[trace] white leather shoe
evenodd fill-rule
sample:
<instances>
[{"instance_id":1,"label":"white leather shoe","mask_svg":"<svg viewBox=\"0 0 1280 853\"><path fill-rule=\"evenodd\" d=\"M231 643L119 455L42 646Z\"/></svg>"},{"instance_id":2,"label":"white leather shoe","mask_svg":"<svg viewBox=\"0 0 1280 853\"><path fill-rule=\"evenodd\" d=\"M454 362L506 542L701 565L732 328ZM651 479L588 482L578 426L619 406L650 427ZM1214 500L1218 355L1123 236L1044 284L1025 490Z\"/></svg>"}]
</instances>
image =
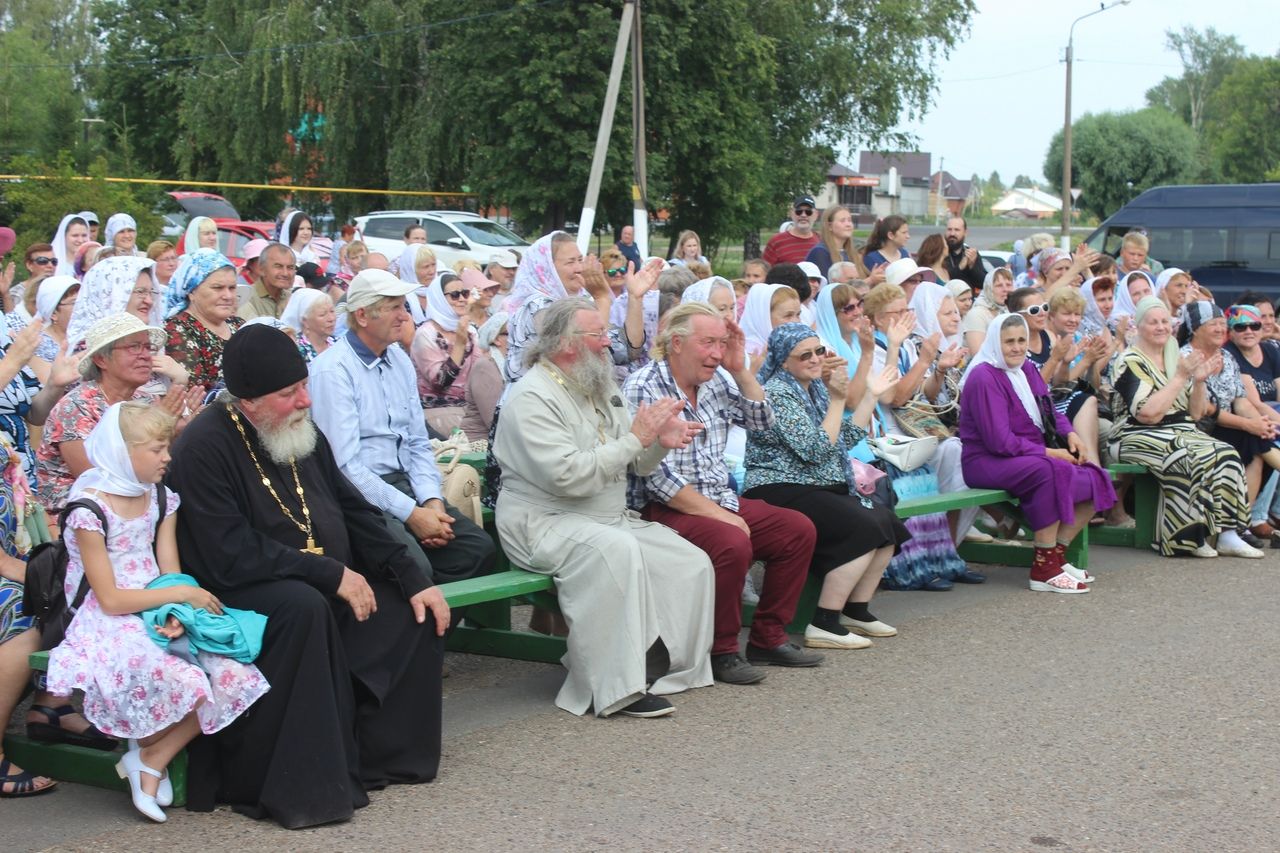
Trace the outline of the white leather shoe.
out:
<instances>
[{"instance_id":1,"label":"white leather shoe","mask_svg":"<svg viewBox=\"0 0 1280 853\"><path fill-rule=\"evenodd\" d=\"M155 796L156 803L163 808L167 808L173 804L173 790L171 781L166 768L166 770L160 781L157 792ZM128 740L129 750L136 750L140 751L140 746L137 740L132 738Z\"/></svg>"},{"instance_id":2,"label":"white leather shoe","mask_svg":"<svg viewBox=\"0 0 1280 853\"><path fill-rule=\"evenodd\" d=\"M120 778L127 779L130 787L133 805L143 815L156 822L162 823L167 820L167 816L157 803L156 797L145 793L141 788L140 777L144 772L161 780L161 773L142 764L139 749L132 749L124 754L116 766L116 771Z\"/></svg>"},{"instance_id":3,"label":"white leather shoe","mask_svg":"<svg viewBox=\"0 0 1280 853\"><path fill-rule=\"evenodd\" d=\"M804 646L811 648L849 649L859 649L869 647L873 644L870 640L851 632L843 636L835 634L810 623L805 630Z\"/></svg>"},{"instance_id":4,"label":"white leather shoe","mask_svg":"<svg viewBox=\"0 0 1280 853\"><path fill-rule=\"evenodd\" d=\"M1219 552L1207 543L1203 543L1192 552L1192 556L1200 558L1215 558L1219 556Z\"/></svg>"},{"instance_id":5,"label":"white leather shoe","mask_svg":"<svg viewBox=\"0 0 1280 853\"><path fill-rule=\"evenodd\" d=\"M1238 545L1231 545L1223 546L1220 541L1217 550L1218 556L1235 557L1254 559L1260 559L1265 556L1263 552L1241 541Z\"/></svg>"}]
</instances>

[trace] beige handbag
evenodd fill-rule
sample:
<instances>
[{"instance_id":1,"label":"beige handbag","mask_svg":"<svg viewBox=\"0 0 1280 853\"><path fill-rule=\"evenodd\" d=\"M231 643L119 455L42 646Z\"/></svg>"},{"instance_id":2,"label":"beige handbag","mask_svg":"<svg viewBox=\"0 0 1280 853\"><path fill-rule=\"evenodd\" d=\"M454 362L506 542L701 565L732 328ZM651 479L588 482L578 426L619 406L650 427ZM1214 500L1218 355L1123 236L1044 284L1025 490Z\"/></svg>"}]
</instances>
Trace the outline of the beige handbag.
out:
<instances>
[{"instance_id":1,"label":"beige handbag","mask_svg":"<svg viewBox=\"0 0 1280 853\"><path fill-rule=\"evenodd\" d=\"M435 449L436 458L442 481L442 496L445 502L458 510L479 526L483 526L481 495L482 487L480 475L473 467L461 461L462 454L470 449L470 444L463 440L457 443L441 441ZM453 457L447 462L440 462L441 457L450 455Z\"/></svg>"}]
</instances>

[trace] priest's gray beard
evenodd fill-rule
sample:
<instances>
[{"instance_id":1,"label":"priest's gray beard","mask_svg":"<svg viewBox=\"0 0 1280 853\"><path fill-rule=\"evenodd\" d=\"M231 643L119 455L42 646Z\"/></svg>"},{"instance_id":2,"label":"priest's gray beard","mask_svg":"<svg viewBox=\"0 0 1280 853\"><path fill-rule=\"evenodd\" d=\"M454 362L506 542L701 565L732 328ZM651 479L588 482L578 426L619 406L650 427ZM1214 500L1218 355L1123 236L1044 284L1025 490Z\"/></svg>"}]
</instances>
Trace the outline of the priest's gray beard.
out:
<instances>
[{"instance_id":1,"label":"priest's gray beard","mask_svg":"<svg viewBox=\"0 0 1280 853\"><path fill-rule=\"evenodd\" d=\"M283 423L275 424L264 423L257 427L259 441L273 461L280 465L288 465L292 461L305 459L314 452L317 442L317 430L307 410L293 412Z\"/></svg>"},{"instance_id":2,"label":"priest's gray beard","mask_svg":"<svg viewBox=\"0 0 1280 853\"><path fill-rule=\"evenodd\" d=\"M615 380L613 365L608 351L596 356L580 339L577 345L577 357L572 365L563 370L567 378L577 386L592 399L607 401L619 391Z\"/></svg>"}]
</instances>

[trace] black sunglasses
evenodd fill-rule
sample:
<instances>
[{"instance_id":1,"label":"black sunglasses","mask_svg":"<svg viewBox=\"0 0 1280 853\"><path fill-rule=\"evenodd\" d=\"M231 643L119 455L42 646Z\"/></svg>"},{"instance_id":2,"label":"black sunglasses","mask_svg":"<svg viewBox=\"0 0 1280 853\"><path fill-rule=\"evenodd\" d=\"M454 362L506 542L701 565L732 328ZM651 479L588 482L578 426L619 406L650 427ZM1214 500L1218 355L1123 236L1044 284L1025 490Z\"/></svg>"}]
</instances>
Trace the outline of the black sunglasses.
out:
<instances>
[{"instance_id":1,"label":"black sunglasses","mask_svg":"<svg viewBox=\"0 0 1280 853\"><path fill-rule=\"evenodd\" d=\"M1245 324L1232 324L1230 328L1234 331L1241 331L1246 330L1255 331L1259 331L1263 328L1261 323L1249 323Z\"/></svg>"},{"instance_id":2,"label":"black sunglasses","mask_svg":"<svg viewBox=\"0 0 1280 853\"><path fill-rule=\"evenodd\" d=\"M794 212L798 215L802 215L809 216L814 214L816 210L809 208L797 208Z\"/></svg>"},{"instance_id":3,"label":"black sunglasses","mask_svg":"<svg viewBox=\"0 0 1280 853\"><path fill-rule=\"evenodd\" d=\"M472 291L469 289L461 289L463 290L448 291L443 294L450 299L468 299Z\"/></svg>"},{"instance_id":4,"label":"black sunglasses","mask_svg":"<svg viewBox=\"0 0 1280 853\"><path fill-rule=\"evenodd\" d=\"M848 315L853 313L861 308L863 304L862 300L856 300L847 304L840 309L841 313Z\"/></svg>"},{"instance_id":5,"label":"black sunglasses","mask_svg":"<svg viewBox=\"0 0 1280 853\"><path fill-rule=\"evenodd\" d=\"M627 267L623 266L623 267L610 268L605 270L606 276L613 276L622 275L627 272Z\"/></svg>"},{"instance_id":6,"label":"black sunglasses","mask_svg":"<svg viewBox=\"0 0 1280 853\"><path fill-rule=\"evenodd\" d=\"M825 346L819 346L813 350L797 355L796 357L800 362L805 363L809 362L814 357L824 357L827 351Z\"/></svg>"},{"instance_id":7,"label":"black sunglasses","mask_svg":"<svg viewBox=\"0 0 1280 853\"><path fill-rule=\"evenodd\" d=\"M37 256L32 258L32 262L37 265L51 265L56 263L57 258L42 256Z\"/></svg>"}]
</instances>

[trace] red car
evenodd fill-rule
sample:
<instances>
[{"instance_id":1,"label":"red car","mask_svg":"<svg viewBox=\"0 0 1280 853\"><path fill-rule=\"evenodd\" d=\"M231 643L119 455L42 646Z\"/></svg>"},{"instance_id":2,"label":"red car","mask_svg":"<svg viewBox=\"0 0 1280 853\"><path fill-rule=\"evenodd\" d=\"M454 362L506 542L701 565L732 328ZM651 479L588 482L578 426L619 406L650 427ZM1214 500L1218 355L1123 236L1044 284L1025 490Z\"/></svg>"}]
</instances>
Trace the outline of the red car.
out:
<instances>
[{"instance_id":1,"label":"red car","mask_svg":"<svg viewBox=\"0 0 1280 853\"><path fill-rule=\"evenodd\" d=\"M218 228L218 250L239 267L243 265L243 251L246 244L253 239L270 240L275 226L273 222L242 220L238 212L226 198L216 194L200 192L174 191L166 193L181 207L188 221L197 216L206 216L214 220ZM185 252L185 232L177 238L176 248L179 255Z\"/></svg>"}]
</instances>

